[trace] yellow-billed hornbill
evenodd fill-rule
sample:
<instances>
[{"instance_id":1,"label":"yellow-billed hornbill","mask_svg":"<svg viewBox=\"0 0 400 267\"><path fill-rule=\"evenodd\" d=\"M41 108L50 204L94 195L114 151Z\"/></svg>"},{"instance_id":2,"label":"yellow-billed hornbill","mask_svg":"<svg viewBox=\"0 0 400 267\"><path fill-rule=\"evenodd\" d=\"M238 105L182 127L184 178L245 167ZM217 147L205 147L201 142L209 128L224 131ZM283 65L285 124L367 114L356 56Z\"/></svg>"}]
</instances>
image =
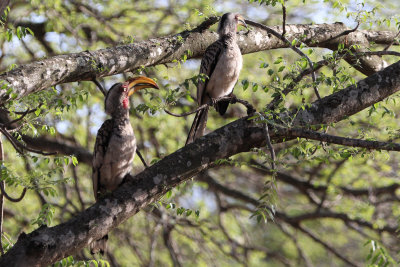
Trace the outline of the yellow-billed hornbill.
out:
<instances>
[{"instance_id":1,"label":"yellow-billed hornbill","mask_svg":"<svg viewBox=\"0 0 400 267\"><path fill-rule=\"evenodd\" d=\"M104 193L115 190L120 184L124 178L132 170L132 164L136 150L136 139L129 118L129 97L135 92L144 88L154 88L158 89L158 85L150 78L140 76L131 78L126 81L127 82L114 84L107 93L105 99L105 110L107 114L111 116L111 119L106 120L98 131L94 148L93 165L92 163L93 171L92 177L94 194L96 201ZM109 236L107 235L102 238L91 243L90 248L92 254L99 252L103 254L106 249L106 242Z\"/></svg>"},{"instance_id":2,"label":"yellow-billed hornbill","mask_svg":"<svg viewBox=\"0 0 400 267\"><path fill-rule=\"evenodd\" d=\"M212 104L219 98L232 95L233 89L238 79L242 66L242 57L240 49L237 43L236 33L238 25L247 26L244 19L241 15L232 13L226 13L221 18L218 28L219 39L209 46L206 50L201 62L199 80L197 86L197 101L200 106L206 104ZM208 114L208 107L197 112L187 138L186 144L193 142L197 138L203 136L206 125ZM222 101L218 101L215 106L216 110L222 115L224 115L229 104L229 99Z\"/></svg>"}]
</instances>

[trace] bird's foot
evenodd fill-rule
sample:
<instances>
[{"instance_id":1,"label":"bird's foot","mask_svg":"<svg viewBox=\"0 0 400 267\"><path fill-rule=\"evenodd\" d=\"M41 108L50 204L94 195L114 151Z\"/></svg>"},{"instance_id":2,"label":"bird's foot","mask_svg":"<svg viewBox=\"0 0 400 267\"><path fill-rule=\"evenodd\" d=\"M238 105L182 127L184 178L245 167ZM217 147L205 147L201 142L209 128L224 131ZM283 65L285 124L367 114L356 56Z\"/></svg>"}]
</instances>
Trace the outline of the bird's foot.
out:
<instances>
[{"instance_id":1,"label":"bird's foot","mask_svg":"<svg viewBox=\"0 0 400 267\"><path fill-rule=\"evenodd\" d=\"M216 106L219 101L219 98L211 98L211 104L213 107L217 107Z\"/></svg>"}]
</instances>

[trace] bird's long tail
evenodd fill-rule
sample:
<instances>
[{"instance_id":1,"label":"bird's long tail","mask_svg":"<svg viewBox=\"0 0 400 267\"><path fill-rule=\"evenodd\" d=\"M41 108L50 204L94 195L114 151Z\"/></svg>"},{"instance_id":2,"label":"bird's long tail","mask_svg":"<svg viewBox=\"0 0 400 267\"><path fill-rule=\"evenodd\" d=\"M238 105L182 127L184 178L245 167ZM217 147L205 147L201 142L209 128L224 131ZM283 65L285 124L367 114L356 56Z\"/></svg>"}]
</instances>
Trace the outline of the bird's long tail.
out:
<instances>
[{"instance_id":1,"label":"bird's long tail","mask_svg":"<svg viewBox=\"0 0 400 267\"><path fill-rule=\"evenodd\" d=\"M107 247L108 234L106 235L100 239L92 242L90 245L90 250L91 254L94 254L99 253L103 256L106 251Z\"/></svg>"},{"instance_id":2,"label":"bird's long tail","mask_svg":"<svg viewBox=\"0 0 400 267\"><path fill-rule=\"evenodd\" d=\"M194 140L202 136L203 136L207 122L208 114L209 107L207 106L206 108L199 110L196 114L192 125L187 138L185 145L192 143Z\"/></svg>"}]
</instances>

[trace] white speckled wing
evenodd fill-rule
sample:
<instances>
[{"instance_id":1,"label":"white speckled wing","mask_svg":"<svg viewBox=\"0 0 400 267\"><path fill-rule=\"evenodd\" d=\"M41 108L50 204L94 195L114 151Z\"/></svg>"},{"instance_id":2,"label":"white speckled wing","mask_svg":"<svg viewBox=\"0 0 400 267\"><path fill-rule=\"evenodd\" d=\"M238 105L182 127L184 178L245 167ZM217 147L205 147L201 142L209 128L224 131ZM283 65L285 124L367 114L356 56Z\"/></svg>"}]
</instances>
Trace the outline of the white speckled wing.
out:
<instances>
[{"instance_id":1,"label":"white speckled wing","mask_svg":"<svg viewBox=\"0 0 400 267\"><path fill-rule=\"evenodd\" d=\"M94 148L93 158L92 165L93 171L92 176L93 186L93 190L96 201L98 196L100 176L100 170L103 164L105 152L108 145L109 141L112 131L112 120L106 120L102 125L98 131Z\"/></svg>"}]
</instances>

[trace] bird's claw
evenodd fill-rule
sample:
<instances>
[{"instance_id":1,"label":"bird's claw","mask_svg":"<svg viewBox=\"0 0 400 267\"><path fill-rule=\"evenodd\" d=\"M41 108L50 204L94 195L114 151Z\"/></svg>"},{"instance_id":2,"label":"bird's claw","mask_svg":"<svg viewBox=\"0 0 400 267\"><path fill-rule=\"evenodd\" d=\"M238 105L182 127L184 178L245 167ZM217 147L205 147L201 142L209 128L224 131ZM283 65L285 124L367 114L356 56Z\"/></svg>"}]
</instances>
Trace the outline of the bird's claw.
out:
<instances>
[{"instance_id":1,"label":"bird's claw","mask_svg":"<svg viewBox=\"0 0 400 267\"><path fill-rule=\"evenodd\" d=\"M237 103L237 98L235 94L232 94L230 98L230 104L234 104Z\"/></svg>"},{"instance_id":2,"label":"bird's claw","mask_svg":"<svg viewBox=\"0 0 400 267\"><path fill-rule=\"evenodd\" d=\"M216 106L219 101L219 99L215 98L211 98L211 104L213 107L217 107Z\"/></svg>"}]
</instances>

